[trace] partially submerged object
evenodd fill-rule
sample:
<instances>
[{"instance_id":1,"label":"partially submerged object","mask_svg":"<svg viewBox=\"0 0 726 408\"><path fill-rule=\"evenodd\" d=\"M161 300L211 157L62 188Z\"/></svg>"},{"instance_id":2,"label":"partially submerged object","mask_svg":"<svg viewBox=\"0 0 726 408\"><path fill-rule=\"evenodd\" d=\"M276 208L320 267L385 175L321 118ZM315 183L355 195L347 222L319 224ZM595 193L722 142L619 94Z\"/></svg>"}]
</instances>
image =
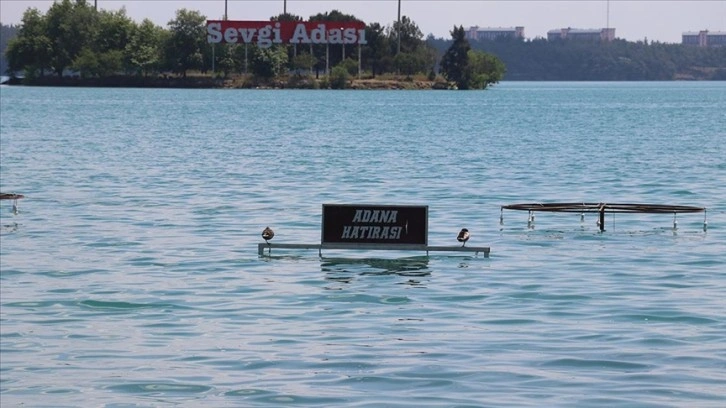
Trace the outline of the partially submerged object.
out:
<instances>
[{"instance_id":1,"label":"partially submerged object","mask_svg":"<svg viewBox=\"0 0 726 408\"><path fill-rule=\"evenodd\" d=\"M679 213L693 213L704 212L704 219L703 230L707 231L706 208L702 207L679 205L646 204L638 203L604 203L526 203L506 205L501 207L500 224L503 224L503 210L517 210L529 212L528 221L528 227L534 226L534 217L533 212L551 212L580 213L583 222L585 213L598 213L599 217L597 223L600 231L605 231L605 213L643 213L666 214L674 214L673 228L677 230L677 222L676 215Z\"/></svg>"},{"instance_id":2,"label":"partially submerged object","mask_svg":"<svg viewBox=\"0 0 726 408\"><path fill-rule=\"evenodd\" d=\"M464 252L483 253L485 257L489 257L490 247L442 246L428 246L428 206L400 205L336 204L322 204L322 215L321 242L317 244L298 244L272 243L268 241L272 236L263 232L264 243L258 244L258 254L263 257L266 248L269 256L273 248L302 249L317 249L321 257L323 249L423 251L427 253L431 251ZM468 229L464 229L466 236L459 235L458 241L465 244L469 239Z\"/></svg>"},{"instance_id":3,"label":"partially submerged object","mask_svg":"<svg viewBox=\"0 0 726 408\"><path fill-rule=\"evenodd\" d=\"M20 198L21 199L25 198L25 196L21 194L9 193L0 193L0 200L13 200L13 213L16 214L18 213L18 206L17 202Z\"/></svg>"}]
</instances>

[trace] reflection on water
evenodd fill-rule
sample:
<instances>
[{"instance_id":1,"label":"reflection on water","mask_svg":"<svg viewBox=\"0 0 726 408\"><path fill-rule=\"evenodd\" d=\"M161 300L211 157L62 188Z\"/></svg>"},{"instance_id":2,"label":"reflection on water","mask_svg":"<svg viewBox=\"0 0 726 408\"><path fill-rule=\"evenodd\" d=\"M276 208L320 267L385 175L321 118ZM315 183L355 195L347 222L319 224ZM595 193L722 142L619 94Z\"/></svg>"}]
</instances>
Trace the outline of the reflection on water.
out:
<instances>
[{"instance_id":1,"label":"reflection on water","mask_svg":"<svg viewBox=\"0 0 726 408\"><path fill-rule=\"evenodd\" d=\"M15 221L17 216L19 212L18 207L16 201L9 205L6 204L12 200L0 200L0 232L2 234L15 232L18 230L19 224Z\"/></svg>"},{"instance_id":2,"label":"reflection on water","mask_svg":"<svg viewBox=\"0 0 726 408\"><path fill-rule=\"evenodd\" d=\"M546 82L504 84L487 93L266 91L100 89L8 87L1 90L0 190L27 193L16 216L6 199L0 205L1 406L335 406L619 406L723 406L726 271L724 128L726 84L670 83L571 84ZM464 225L473 233L468 245L491 245L492 257L419 251L330 250L277 248L258 257L259 232L268 224L278 232L274 242L319 242L321 203L429 204L429 244L455 245L456 232ZM706 234L703 215L678 216L677 235L672 233L673 215L606 215L606 232L599 232L593 216L543 214L527 229L527 212L509 216L498 225L502 204L551 200L598 200L710 206ZM240 109L219 109L221 99Z\"/></svg>"},{"instance_id":3,"label":"reflection on water","mask_svg":"<svg viewBox=\"0 0 726 408\"><path fill-rule=\"evenodd\" d=\"M399 258L393 259L371 258L363 258L359 259L351 258L321 258L321 270L325 275L325 280L332 282L344 284L349 284L359 278L367 276L392 276L390 275L409 278L399 283L414 286L421 286L422 284L418 278L426 277L431 275L428 256L420 256L418 257ZM338 286L326 288L338 290L342 288Z\"/></svg>"},{"instance_id":4,"label":"reflection on water","mask_svg":"<svg viewBox=\"0 0 726 408\"><path fill-rule=\"evenodd\" d=\"M399 258L393 259L371 258L353 259L355 258L321 258L321 268L322 272L353 272L362 275L386 275L393 274L403 276L425 276L431 274L428 268L429 260L429 256L418 256L420 257Z\"/></svg>"},{"instance_id":5,"label":"reflection on water","mask_svg":"<svg viewBox=\"0 0 726 408\"><path fill-rule=\"evenodd\" d=\"M2 233L2 234L15 232L18 230L19 224L17 223L10 223L6 224L4 222L0 228L0 233Z\"/></svg>"}]
</instances>

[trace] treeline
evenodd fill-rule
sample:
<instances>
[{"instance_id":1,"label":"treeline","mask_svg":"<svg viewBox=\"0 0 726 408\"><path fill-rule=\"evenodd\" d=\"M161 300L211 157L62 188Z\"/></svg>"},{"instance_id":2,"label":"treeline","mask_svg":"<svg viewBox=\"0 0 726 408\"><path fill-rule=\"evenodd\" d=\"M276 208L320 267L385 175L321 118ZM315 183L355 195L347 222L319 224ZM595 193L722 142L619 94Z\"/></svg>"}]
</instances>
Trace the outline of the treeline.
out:
<instances>
[{"instance_id":1,"label":"treeline","mask_svg":"<svg viewBox=\"0 0 726 408\"><path fill-rule=\"evenodd\" d=\"M143 78L167 77L170 73L184 79L189 71L225 77L235 74L244 74L261 81L277 80L282 77L301 78L330 70L326 79L332 87L344 85L348 77L358 74L358 45L337 45L328 49L322 44L301 46L281 45L268 48L238 44L209 44L206 39L206 17L197 12L181 8L164 28L145 18L140 24L130 19L123 8L118 11L97 10L85 0L64 0L54 2L45 15L35 8L26 9L20 26L1 26L0 49L6 58L2 73L21 74L30 81L42 77L72 75L87 79L122 75ZM404 15L401 20L386 26L379 23L366 24L366 45L361 48L361 64L364 79L386 74L409 77L416 75L461 88L483 88L500 80L585 80L600 81L623 80L726 79L726 48L705 48L654 42L597 42L502 39L494 41L469 41L463 38L463 28L453 27L450 40L429 35L426 39L417 25ZM361 21L355 17L334 10L307 17L306 21L336 22ZM271 17L270 21L303 21L302 17L287 13Z\"/></svg>"},{"instance_id":2,"label":"treeline","mask_svg":"<svg viewBox=\"0 0 726 408\"><path fill-rule=\"evenodd\" d=\"M189 71L209 72L213 66L224 74L256 69L260 74L272 74L284 69L324 69L325 46L316 46L311 55L307 49L294 50L292 46L266 49L251 46L246 59L244 45L209 45L206 40L206 17L196 11L180 9L164 29L147 19L138 24L129 18L123 8L118 11L97 10L85 0L62 0L54 3L44 15L36 7L26 10L16 34L4 49L10 72L21 72L30 77L52 73L61 76L69 70L88 76L103 76L113 72L146 75L162 72L172 72L184 76ZM367 24L366 31L368 45L364 47L362 58L364 69L374 74L397 71L406 73L429 72L436 64L437 52L423 40L423 35L414 22L404 16L401 21L385 27L378 23ZM358 56L355 44L330 50L328 63L333 66L343 63L343 56ZM335 11L309 16L309 21L360 21L354 17ZM270 17L270 21L303 21L301 17L291 14Z\"/></svg>"},{"instance_id":3,"label":"treeline","mask_svg":"<svg viewBox=\"0 0 726 408\"><path fill-rule=\"evenodd\" d=\"M8 70L8 66L7 59L5 56L5 51L7 47L9 40L15 38L17 34L19 28L17 26L0 24L0 74L5 74Z\"/></svg>"},{"instance_id":4,"label":"treeline","mask_svg":"<svg viewBox=\"0 0 726 408\"><path fill-rule=\"evenodd\" d=\"M503 38L493 41L470 41L471 48L496 55L503 61L507 69L505 80L558 81L659 81L691 79L696 80L726 80L726 47L716 47L708 48L685 45L643 41L633 42L617 39L611 42L593 42L564 40L550 41L543 39L527 40ZM449 48L450 41L442 39L429 39L428 43L441 52Z\"/></svg>"},{"instance_id":5,"label":"treeline","mask_svg":"<svg viewBox=\"0 0 726 408\"><path fill-rule=\"evenodd\" d=\"M61 0L53 3L45 15L33 7L25 11L16 37L9 41L6 52L9 73L22 72L29 82L51 75L61 78L68 75L91 79L123 75L151 77L173 73L185 78L190 71L226 76L233 73L250 73L255 79L270 80L294 73L298 76L332 68L329 81L332 87L344 87L349 75L359 74L358 46L354 44L327 47L322 44L299 46L279 44L268 48L238 44L211 44L207 42L206 17L196 11L180 9L164 29L147 19L138 24L127 16L124 8L118 11L98 11L85 0ZM424 73L433 81L439 57L435 49L423 39L423 34L415 23L405 16L388 27L375 22L365 25L367 43L361 49L360 65L370 78L387 72L409 76ZM467 49L473 58L459 58L452 67L453 77L444 69L442 76L452 87L481 89L501 79L505 67L494 57L488 55L484 64L483 52ZM310 16L308 22L362 22L355 17L335 10ZM302 17L287 13L271 17L270 21L303 21Z\"/></svg>"}]
</instances>

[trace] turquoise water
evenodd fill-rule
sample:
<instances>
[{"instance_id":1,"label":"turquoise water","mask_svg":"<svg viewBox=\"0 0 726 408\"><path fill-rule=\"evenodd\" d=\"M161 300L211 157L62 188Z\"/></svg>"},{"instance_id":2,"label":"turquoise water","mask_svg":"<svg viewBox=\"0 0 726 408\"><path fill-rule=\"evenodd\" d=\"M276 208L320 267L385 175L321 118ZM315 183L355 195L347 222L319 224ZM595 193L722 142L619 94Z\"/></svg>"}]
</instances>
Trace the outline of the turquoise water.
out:
<instances>
[{"instance_id":1,"label":"turquoise water","mask_svg":"<svg viewBox=\"0 0 726 408\"><path fill-rule=\"evenodd\" d=\"M369 407L388 406L551 406L724 407L726 395L726 83L503 83L485 92L87 89L0 87L0 190L25 194L15 215L10 201L2 201L0 245L0 405L40 407L279 406ZM491 246L491 258L460 253L368 252L274 250L271 257L256 256L262 228L272 226L278 243L319 243L322 203L412 204L429 206L429 245L454 245L460 227L471 230L470 246ZM704 214L681 214L674 232L672 215L608 214L605 233L598 232L594 215L536 213L535 228L527 228L527 212L499 212L503 204L552 201L675 204L707 207L708 231L703 231Z\"/></svg>"}]
</instances>

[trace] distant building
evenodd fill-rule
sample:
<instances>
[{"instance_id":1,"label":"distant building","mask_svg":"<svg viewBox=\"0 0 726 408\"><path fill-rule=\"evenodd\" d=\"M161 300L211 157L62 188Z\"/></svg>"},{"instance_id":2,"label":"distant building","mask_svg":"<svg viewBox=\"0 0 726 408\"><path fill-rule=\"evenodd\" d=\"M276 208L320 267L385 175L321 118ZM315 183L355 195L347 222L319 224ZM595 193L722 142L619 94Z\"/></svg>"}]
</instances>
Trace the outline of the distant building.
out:
<instances>
[{"instance_id":1,"label":"distant building","mask_svg":"<svg viewBox=\"0 0 726 408\"><path fill-rule=\"evenodd\" d=\"M703 30L698 32L686 32L682 34L682 45L690 45L702 47L719 47L726 46L726 32L710 32L707 30Z\"/></svg>"},{"instance_id":2,"label":"distant building","mask_svg":"<svg viewBox=\"0 0 726 408\"><path fill-rule=\"evenodd\" d=\"M563 40L594 41L612 41L615 37L615 28L587 29L561 28L563 29L555 29L548 31L547 36L548 41Z\"/></svg>"},{"instance_id":3,"label":"distant building","mask_svg":"<svg viewBox=\"0 0 726 408\"><path fill-rule=\"evenodd\" d=\"M508 37L513 38L524 38L524 27L520 26L512 28L491 28L471 26L466 33L466 38L469 40L494 40L498 38Z\"/></svg>"}]
</instances>

